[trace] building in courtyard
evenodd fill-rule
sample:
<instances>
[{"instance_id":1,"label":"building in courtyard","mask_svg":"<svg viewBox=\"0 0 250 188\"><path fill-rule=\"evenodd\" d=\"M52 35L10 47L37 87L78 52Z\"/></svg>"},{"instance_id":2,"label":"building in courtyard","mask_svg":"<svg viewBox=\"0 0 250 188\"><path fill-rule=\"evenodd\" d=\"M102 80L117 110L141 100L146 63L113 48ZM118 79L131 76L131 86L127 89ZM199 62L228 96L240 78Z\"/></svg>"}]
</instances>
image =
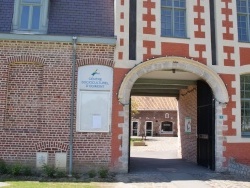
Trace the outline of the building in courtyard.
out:
<instances>
[{"instance_id":1,"label":"building in courtyard","mask_svg":"<svg viewBox=\"0 0 250 188\"><path fill-rule=\"evenodd\" d=\"M177 129L178 121L177 114L178 103L176 98L172 97L151 97L133 96L132 100L136 105L136 113L131 112L131 116L130 135L133 136L161 136L168 137L177 136L178 128Z\"/></svg>"}]
</instances>

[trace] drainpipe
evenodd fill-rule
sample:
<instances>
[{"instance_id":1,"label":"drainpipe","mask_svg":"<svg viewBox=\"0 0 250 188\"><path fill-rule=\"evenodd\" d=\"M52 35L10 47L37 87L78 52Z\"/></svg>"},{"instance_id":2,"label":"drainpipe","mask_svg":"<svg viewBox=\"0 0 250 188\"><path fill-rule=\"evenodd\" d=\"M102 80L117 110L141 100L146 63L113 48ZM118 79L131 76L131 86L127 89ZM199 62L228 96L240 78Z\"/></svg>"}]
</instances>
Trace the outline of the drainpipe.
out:
<instances>
[{"instance_id":1,"label":"drainpipe","mask_svg":"<svg viewBox=\"0 0 250 188\"><path fill-rule=\"evenodd\" d=\"M75 36L72 37L73 51L73 58L72 75L72 79L71 86L72 84L71 93L71 102L70 119L70 127L69 150L70 150L69 157L69 177L72 177L73 155L73 131L74 113L74 105L75 87L75 75L76 57L76 47L77 37Z\"/></svg>"}]
</instances>

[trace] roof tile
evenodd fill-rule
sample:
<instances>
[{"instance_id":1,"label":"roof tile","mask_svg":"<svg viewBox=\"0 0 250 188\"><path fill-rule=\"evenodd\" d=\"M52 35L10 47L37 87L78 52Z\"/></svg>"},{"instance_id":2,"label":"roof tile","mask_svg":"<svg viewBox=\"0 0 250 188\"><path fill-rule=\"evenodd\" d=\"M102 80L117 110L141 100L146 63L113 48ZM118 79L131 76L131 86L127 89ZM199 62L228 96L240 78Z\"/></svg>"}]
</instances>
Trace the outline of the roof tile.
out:
<instances>
[{"instance_id":1,"label":"roof tile","mask_svg":"<svg viewBox=\"0 0 250 188\"><path fill-rule=\"evenodd\" d=\"M174 97L156 97L138 96L132 96L132 100L136 101L138 105L138 109L139 111L148 110L177 110L178 102L176 98Z\"/></svg>"}]
</instances>

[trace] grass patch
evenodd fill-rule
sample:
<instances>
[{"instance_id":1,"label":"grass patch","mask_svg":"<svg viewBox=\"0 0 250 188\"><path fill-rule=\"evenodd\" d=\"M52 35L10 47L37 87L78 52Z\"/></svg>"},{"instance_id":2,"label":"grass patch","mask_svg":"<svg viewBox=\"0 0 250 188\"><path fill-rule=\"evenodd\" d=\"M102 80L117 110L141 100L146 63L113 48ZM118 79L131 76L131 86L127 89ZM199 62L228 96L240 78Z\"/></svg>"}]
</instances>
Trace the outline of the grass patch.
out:
<instances>
[{"instance_id":1,"label":"grass patch","mask_svg":"<svg viewBox=\"0 0 250 188\"><path fill-rule=\"evenodd\" d=\"M143 138L130 138L130 145L133 146L146 146L145 141Z\"/></svg>"},{"instance_id":2,"label":"grass patch","mask_svg":"<svg viewBox=\"0 0 250 188\"><path fill-rule=\"evenodd\" d=\"M142 138L130 138L130 145L133 145L134 142L138 142L142 141Z\"/></svg>"},{"instance_id":3,"label":"grass patch","mask_svg":"<svg viewBox=\"0 0 250 188\"><path fill-rule=\"evenodd\" d=\"M138 141L142 141L142 138L130 138L130 141L133 142Z\"/></svg>"}]
</instances>

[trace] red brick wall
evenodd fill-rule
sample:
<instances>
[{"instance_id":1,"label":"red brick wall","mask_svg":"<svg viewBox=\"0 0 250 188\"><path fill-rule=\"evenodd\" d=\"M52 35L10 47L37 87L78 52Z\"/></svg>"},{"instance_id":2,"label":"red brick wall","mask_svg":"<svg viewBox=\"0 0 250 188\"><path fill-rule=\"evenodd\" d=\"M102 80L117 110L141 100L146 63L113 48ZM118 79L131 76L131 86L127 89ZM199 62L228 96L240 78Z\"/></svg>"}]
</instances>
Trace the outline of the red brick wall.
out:
<instances>
[{"instance_id":1,"label":"red brick wall","mask_svg":"<svg viewBox=\"0 0 250 188\"><path fill-rule=\"evenodd\" d=\"M122 140L118 138L118 135L122 134L122 128L117 125L120 123L124 123L124 118L119 116L119 112L124 110L122 104L119 103L117 95L119 91L120 86L126 73L128 73L129 69L123 69L117 68L115 69L114 70L113 96L112 113L112 123L111 128L112 134L111 147L112 145L111 161L111 165L112 165L114 169L119 168L120 165L119 158L122 154L120 150L119 149L122 144Z\"/></svg>"},{"instance_id":2,"label":"red brick wall","mask_svg":"<svg viewBox=\"0 0 250 188\"><path fill-rule=\"evenodd\" d=\"M227 116L227 120L224 121L224 125L227 125L227 129L223 131L223 135L226 136L236 136L236 129L234 128L232 123L235 122L235 115L233 115L233 109L236 108L236 102L232 100L232 95L236 95L236 90L237 89L232 86L232 82L236 80L235 75L231 74L222 74L220 75L224 82L227 86L227 88L229 96L229 101L225 108L223 110L223 114ZM230 157L231 157L235 158L237 162L250 165L250 150L249 143L227 143L226 141L222 143L225 148L225 151L223 152L223 156L226 157L226 161L223 166L227 166L227 163Z\"/></svg>"},{"instance_id":3,"label":"red brick wall","mask_svg":"<svg viewBox=\"0 0 250 188\"><path fill-rule=\"evenodd\" d=\"M9 73L7 91L7 98L6 103L7 101L5 116L5 127L10 127L18 129L21 128L23 132L29 131L30 126L34 126L34 129L37 129L41 123L42 119L41 120L42 102L42 98L41 93L42 95L43 66L42 64L34 63L11 63L9 66Z\"/></svg>"},{"instance_id":4,"label":"red brick wall","mask_svg":"<svg viewBox=\"0 0 250 188\"><path fill-rule=\"evenodd\" d=\"M249 65L250 63L250 48L245 48L241 47L243 48L239 48L240 52L240 64L241 66L245 65Z\"/></svg>"},{"instance_id":5,"label":"red brick wall","mask_svg":"<svg viewBox=\"0 0 250 188\"><path fill-rule=\"evenodd\" d=\"M143 28L143 34L146 36L151 35L152 38L147 37L142 41L144 50L143 55L143 61L153 58L164 56L178 56L182 57L191 58L198 61L203 64L207 64L207 59L208 58L204 57L205 53L208 49L207 44L203 42L206 36L206 32L202 29L205 24L205 19L201 17L205 11L204 6L202 6L200 0L196 0L196 3L192 9L198 16L193 20L193 24L197 26L194 32L194 44L189 42L182 43L178 41L177 43L169 42L162 42L164 41L163 37L161 41L155 41L153 37L157 35L155 25L156 19L156 15L154 14L156 7L156 3L149 0L145 0L143 3L143 8L147 10L142 15L141 21L144 21L145 26ZM197 56L194 57L190 51L190 45L194 45L194 49L197 53ZM155 54L156 48L158 53L159 50L160 53ZM122 59L122 57L119 53L119 59ZM231 51L229 55L231 59ZM158 40L158 35L156 39Z\"/></svg>"},{"instance_id":6,"label":"red brick wall","mask_svg":"<svg viewBox=\"0 0 250 188\"><path fill-rule=\"evenodd\" d=\"M162 55L165 56L176 56L185 57L189 57L189 45L187 44L173 43L169 43L163 42L161 46L162 51Z\"/></svg>"},{"instance_id":7,"label":"red brick wall","mask_svg":"<svg viewBox=\"0 0 250 188\"><path fill-rule=\"evenodd\" d=\"M0 72L1 76L0 81L0 155L4 160L12 162L16 161L24 163L28 163L35 166L36 151L47 151L50 153L49 158L54 159L54 152L68 152L69 137L70 117L71 84L72 54L72 44L68 43L50 42L0 41L0 50L5 52L0 58ZM111 133L85 133L75 132L76 128L74 124L74 149L73 156L74 170L79 169L85 169L85 167L94 165L107 166L111 165ZM109 45L89 44L77 44L77 59L80 63L82 59L91 58L94 63L112 65L114 50L114 46ZM99 59L106 59L104 61Z\"/></svg>"},{"instance_id":8,"label":"red brick wall","mask_svg":"<svg viewBox=\"0 0 250 188\"><path fill-rule=\"evenodd\" d=\"M236 136L236 128L235 130L232 126L232 124L235 120L235 115L233 115L233 108L236 108L236 102L234 101L232 101L232 95L235 95L236 93L236 87L235 89L232 85L232 82L235 81L235 75L231 74L220 74L221 77L227 87L227 89L229 96L229 101L225 108L223 110L223 114L228 116L226 121L224 121L224 124L228 126L226 131L223 131L223 135L226 136Z\"/></svg>"},{"instance_id":9,"label":"red brick wall","mask_svg":"<svg viewBox=\"0 0 250 188\"><path fill-rule=\"evenodd\" d=\"M143 27L143 33L146 34L150 34L154 35L156 34L156 30L152 25L152 21L153 23L156 19L155 15L153 14L152 13L152 9L156 8L155 7L155 2L152 2L151 0L147 0L143 2L143 7L147 9L147 13L145 14L143 14L142 20L147 22L147 26L145 27Z\"/></svg>"},{"instance_id":10,"label":"red brick wall","mask_svg":"<svg viewBox=\"0 0 250 188\"><path fill-rule=\"evenodd\" d=\"M202 26L205 25L205 19L201 18L201 14L205 12L204 7L203 5L202 7L200 0L197 0L197 5L194 6L193 9L194 12L197 13L197 18L194 19L194 25L197 25L197 30L194 31L194 34L195 38L205 38L205 33L206 32L202 31Z\"/></svg>"},{"instance_id":11,"label":"red brick wall","mask_svg":"<svg viewBox=\"0 0 250 188\"><path fill-rule=\"evenodd\" d=\"M222 20L222 24L223 28L225 31L223 34L223 39L227 41L233 41L234 39L234 35L232 32L232 30L233 26L234 26L232 21L230 21L230 17L232 16L233 12L233 11L230 7L231 3L232 5L232 0L220 0L225 4L225 8L221 8L222 19L223 18L225 19L223 20ZM224 53L228 55L225 56L227 56L224 60L224 66L235 66L235 61L233 58L233 56L235 52L235 47L233 46L224 46L223 49Z\"/></svg>"},{"instance_id":12,"label":"red brick wall","mask_svg":"<svg viewBox=\"0 0 250 188\"><path fill-rule=\"evenodd\" d=\"M181 90L179 100L179 111L180 131L180 136L181 144L182 158L193 162L197 162L197 139L196 135L197 131L197 93L196 86L190 86L186 89ZM191 133L185 133L185 117L191 117Z\"/></svg>"},{"instance_id":13,"label":"red brick wall","mask_svg":"<svg viewBox=\"0 0 250 188\"><path fill-rule=\"evenodd\" d=\"M226 146L226 152L225 150L224 155L227 159L225 166L227 163L230 157L232 157L236 159L236 162L244 164L250 165L250 150L249 143L224 143L225 148Z\"/></svg>"}]
</instances>

